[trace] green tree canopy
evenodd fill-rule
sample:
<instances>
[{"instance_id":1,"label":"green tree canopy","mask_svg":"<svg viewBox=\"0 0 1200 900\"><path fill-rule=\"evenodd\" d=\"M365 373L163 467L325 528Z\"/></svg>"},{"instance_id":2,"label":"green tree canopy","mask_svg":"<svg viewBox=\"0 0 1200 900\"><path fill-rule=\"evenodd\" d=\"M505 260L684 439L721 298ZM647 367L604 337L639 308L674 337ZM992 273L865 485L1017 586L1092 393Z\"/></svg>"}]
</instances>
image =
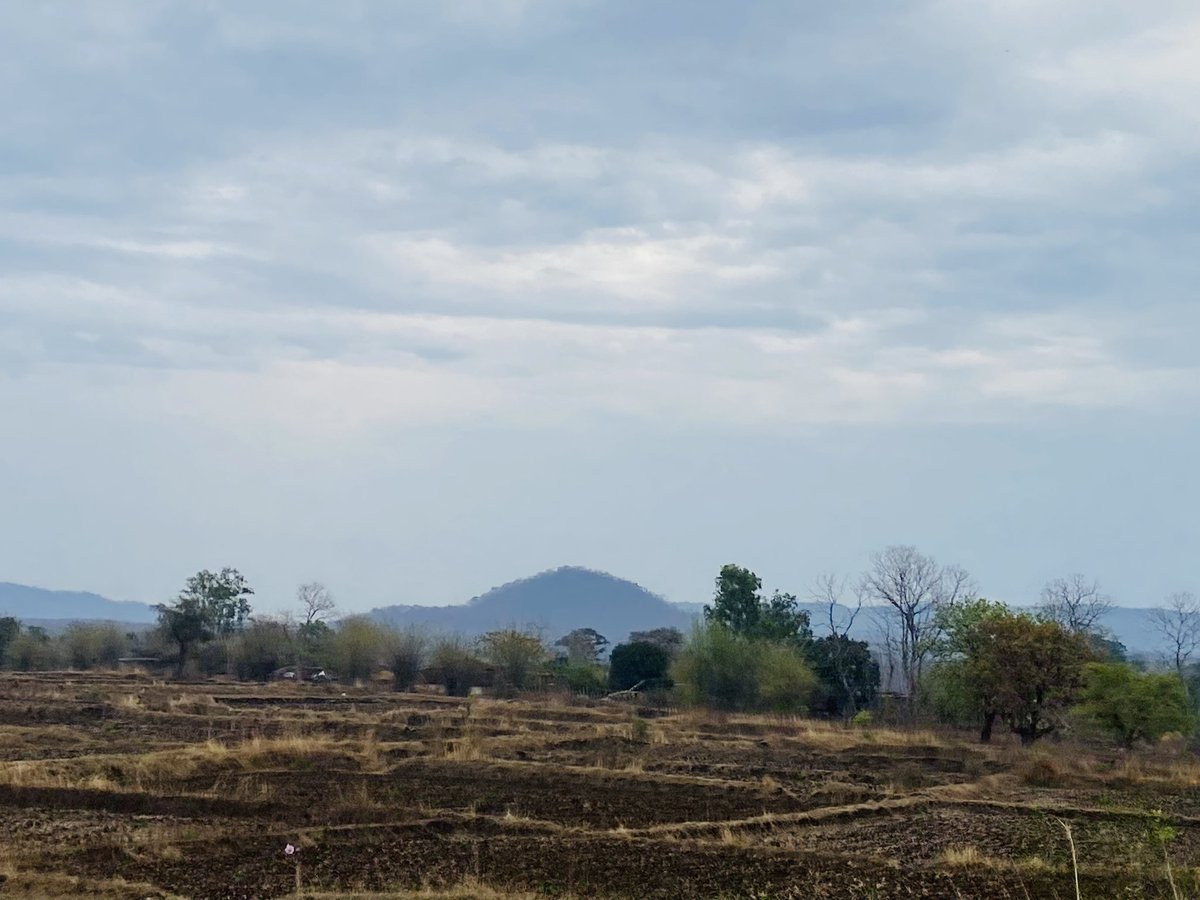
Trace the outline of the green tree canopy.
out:
<instances>
[{"instance_id":1,"label":"green tree canopy","mask_svg":"<svg viewBox=\"0 0 1200 900\"><path fill-rule=\"evenodd\" d=\"M1185 685L1177 673L1163 674L1143 673L1124 663L1094 663L1086 666L1082 708L1083 713L1098 725L1112 732L1123 746L1130 748L1139 741L1154 741L1169 732L1189 733L1195 724Z\"/></svg>"},{"instance_id":2,"label":"green tree canopy","mask_svg":"<svg viewBox=\"0 0 1200 900\"><path fill-rule=\"evenodd\" d=\"M761 595L762 581L753 571L733 564L723 566L715 581L715 590L712 604L704 607L705 620L722 626L747 639L787 642L803 648L811 642L812 636L808 612L799 609L795 595L775 591L769 599Z\"/></svg>"},{"instance_id":3,"label":"green tree canopy","mask_svg":"<svg viewBox=\"0 0 1200 900\"><path fill-rule=\"evenodd\" d=\"M631 689L640 682L646 682L646 686L653 688L670 686L668 672L671 662L671 656L663 647L644 641L632 641L615 646L610 655L609 674L609 689L615 691L622 691Z\"/></svg>"}]
</instances>

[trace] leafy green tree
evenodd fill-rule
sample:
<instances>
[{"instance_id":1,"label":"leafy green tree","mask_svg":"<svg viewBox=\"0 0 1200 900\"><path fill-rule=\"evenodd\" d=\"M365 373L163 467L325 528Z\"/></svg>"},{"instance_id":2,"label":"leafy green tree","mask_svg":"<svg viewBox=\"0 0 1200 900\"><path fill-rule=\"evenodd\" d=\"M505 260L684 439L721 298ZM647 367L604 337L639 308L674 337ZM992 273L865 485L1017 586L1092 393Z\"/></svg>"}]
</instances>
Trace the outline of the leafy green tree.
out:
<instances>
[{"instance_id":1,"label":"leafy green tree","mask_svg":"<svg viewBox=\"0 0 1200 900\"><path fill-rule=\"evenodd\" d=\"M736 634L752 639L789 642L801 647L807 646L812 637L808 612L799 609L795 595L775 591L769 599L761 595L762 580L751 570L732 564L724 565L716 579L713 603L704 607L705 621L723 626Z\"/></svg>"},{"instance_id":2,"label":"leafy green tree","mask_svg":"<svg viewBox=\"0 0 1200 900\"><path fill-rule=\"evenodd\" d=\"M216 574L205 569L187 579L184 588L174 602L155 606L163 633L178 647L177 674L182 676L190 651L196 644L208 641L215 637L233 634L243 628L251 609L248 598L254 594L243 576L235 569L226 567Z\"/></svg>"},{"instance_id":3,"label":"leafy green tree","mask_svg":"<svg viewBox=\"0 0 1200 900\"><path fill-rule=\"evenodd\" d=\"M940 607L935 612L935 624L939 635L932 649L938 661L928 678L923 678L923 686L931 690L927 700L941 717L964 723L973 720L980 725L980 742L989 743L999 713L994 685L982 677L981 655L987 648L988 632L982 627L984 623L1013 615L1004 604L981 598L968 598L957 603Z\"/></svg>"},{"instance_id":4,"label":"leafy green tree","mask_svg":"<svg viewBox=\"0 0 1200 900\"><path fill-rule=\"evenodd\" d=\"M852 717L858 710L871 705L877 697L880 681L880 670L867 642L853 639L844 634L830 634L813 642L810 652L813 668L820 684L818 693L820 705L830 715Z\"/></svg>"},{"instance_id":5,"label":"leafy green tree","mask_svg":"<svg viewBox=\"0 0 1200 900\"><path fill-rule=\"evenodd\" d=\"M217 574L204 569L188 579L180 598L194 603L212 631L219 636L231 634L241 629L250 615L251 607L248 598L255 593L238 570L226 567Z\"/></svg>"},{"instance_id":6,"label":"leafy green tree","mask_svg":"<svg viewBox=\"0 0 1200 900\"><path fill-rule=\"evenodd\" d=\"M644 681L649 688L670 687L671 683L668 674L672 659L664 648L648 642L632 641L615 646L610 655L608 681L610 690L617 691L629 690L639 683Z\"/></svg>"},{"instance_id":7,"label":"leafy green tree","mask_svg":"<svg viewBox=\"0 0 1200 900\"><path fill-rule=\"evenodd\" d=\"M1112 732L1123 746L1130 748L1139 741L1153 742L1168 732L1190 733L1196 724L1185 685L1177 673L1163 674L1143 673L1124 663L1094 663L1086 666L1082 705L1083 713L1098 725Z\"/></svg>"},{"instance_id":8,"label":"leafy green tree","mask_svg":"<svg viewBox=\"0 0 1200 900\"><path fill-rule=\"evenodd\" d=\"M495 667L497 679L497 687L503 690L518 691L525 690L532 686L535 676L542 670L548 655L540 636L510 628L491 631L480 639L480 648L484 659Z\"/></svg>"},{"instance_id":9,"label":"leafy green tree","mask_svg":"<svg viewBox=\"0 0 1200 900\"><path fill-rule=\"evenodd\" d=\"M610 641L603 635L591 628L579 628L573 630L555 642L555 647L561 647L566 650L569 661L576 665L592 664L597 662L602 656Z\"/></svg>"},{"instance_id":10,"label":"leafy green tree","mask_svg":"<svg viewBox=\"0 0 1200 900\"><path fill-rule=\"evenodd\" d=\"M1092 658L1092 650L1086 636L1069 632L1056 622L1036 619L1027 615L1002 614L986 617L979 622L977 640L965 658L964 676L967 687L981 708L995 713L1027 745L1056 730L1060 725L1061 714L1076 701L1083 682L1083 666Z\"/></svg>"},{"instance_id":11,"label":"leafy green tree","mask_svg":"<svg viewBox=\"0 0 1200 900\"><path fill-rule=\"evenodd\" d=\"M160 631L178 647L176 674L179 678L183 676L190 652L196 644L213 639L214 631L202 605L195 598L182 596L174 604L159 604L154 607L158 614Z\"/></svg>"}]
</instances>

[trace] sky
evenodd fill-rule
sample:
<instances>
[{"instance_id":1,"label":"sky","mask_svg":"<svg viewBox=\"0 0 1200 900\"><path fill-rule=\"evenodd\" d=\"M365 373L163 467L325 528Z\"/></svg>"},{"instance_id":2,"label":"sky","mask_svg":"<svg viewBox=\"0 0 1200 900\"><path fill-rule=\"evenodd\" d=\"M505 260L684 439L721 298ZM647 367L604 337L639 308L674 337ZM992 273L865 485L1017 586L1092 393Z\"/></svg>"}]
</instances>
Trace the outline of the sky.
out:
<instances>
[{"instance_id":1,"label":"sky","mask_svg":"<svg viewBox=\"0 0 1200 900\"><path fill-rule=\"evenodd\" d=\"M1200 305L1200 6L1165 0L863 0L850 4L689 0L253 0L55 0L0 5L0 580L160 603L199 568L239 567L267 610L288 607L300 582L322 580L348 612L391 603L458 603L509 580L568 563L611 571L676 601L706 600L722 563L749 565L772 587L803 594L821 572L860 573L873 550L902 543L969 570L984 596L1029 604L1047 579L1082 571L1124 605L1154 605L1172 591L1199 590Z\"/></svg>"}]
</instances>

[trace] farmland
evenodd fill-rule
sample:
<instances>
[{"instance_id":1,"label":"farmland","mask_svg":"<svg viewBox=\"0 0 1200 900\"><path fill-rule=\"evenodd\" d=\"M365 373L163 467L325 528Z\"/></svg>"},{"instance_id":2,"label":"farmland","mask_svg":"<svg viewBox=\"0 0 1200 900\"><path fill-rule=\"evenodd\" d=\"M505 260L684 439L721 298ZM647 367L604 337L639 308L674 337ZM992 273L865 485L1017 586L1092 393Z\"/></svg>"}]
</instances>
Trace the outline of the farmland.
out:
<instances>
[{"instance_id":1,"label":"farmland","mask_svg":"<svg viewBox=\"0 0 1200 900\"><path fill-rule=\"evenodd\" d=\"M138 674L7 674L0 686L0 820L3 845L1 896L266 898L301 895L313 897L426 897L1075 898L1071 839L1078 857L1079 896L1096 898L1195 896L1200 855L1200 769L1181 746L1166 744L1131 755L1059 742L1027 751L1005 741L984 748L965 735L821 723L793 718L725 715L553 698L468 700L338 685L163 683Z\"/></svg>"}]
</instances>

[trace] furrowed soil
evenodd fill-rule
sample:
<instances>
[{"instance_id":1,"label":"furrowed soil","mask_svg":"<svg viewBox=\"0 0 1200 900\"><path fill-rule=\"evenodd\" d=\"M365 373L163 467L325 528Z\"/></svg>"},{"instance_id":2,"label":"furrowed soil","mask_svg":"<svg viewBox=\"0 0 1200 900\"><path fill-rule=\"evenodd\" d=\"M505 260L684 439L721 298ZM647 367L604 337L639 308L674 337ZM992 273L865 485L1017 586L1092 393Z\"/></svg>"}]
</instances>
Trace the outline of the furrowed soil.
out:
<instances>
[{"instance_id":1,"label":"furrowed soil","mask_svg":"<svg viewBox=\"0 0 1200 900\"><path fill-rule=\"evenodd\" d=\"M0 897L203 898L341 897L884 898L1168 898L1200 896L1200 766L1183 747L1166 745L1128 755L1075 743L1025 750L1003 740L985 748L964 735L842 726L789 718L715 715L568 699L468 700L337 686L161 683L133 675L5 675L0 690Z\"/></svg>"}]
</instances>

